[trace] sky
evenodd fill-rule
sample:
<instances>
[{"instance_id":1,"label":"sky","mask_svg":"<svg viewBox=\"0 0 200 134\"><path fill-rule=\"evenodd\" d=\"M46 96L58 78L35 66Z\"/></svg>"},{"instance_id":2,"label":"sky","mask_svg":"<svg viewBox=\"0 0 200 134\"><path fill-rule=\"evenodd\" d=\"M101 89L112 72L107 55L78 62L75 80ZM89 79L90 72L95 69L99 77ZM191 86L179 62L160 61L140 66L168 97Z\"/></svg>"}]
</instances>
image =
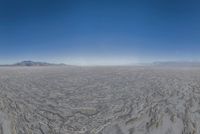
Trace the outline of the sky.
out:
<instances>
[{"instance_id":1,"label":"sky","mask_svg":"<svg viewBox=\"0 0 200 134\"><path fill-rule=\"evenodd\" d=\"M200 0L0 0L0 64L16 62L23 60L33 60L59 63L88 65L97 64L132 64L157 61L200 61Z\"/></svg>"}]
</instances>

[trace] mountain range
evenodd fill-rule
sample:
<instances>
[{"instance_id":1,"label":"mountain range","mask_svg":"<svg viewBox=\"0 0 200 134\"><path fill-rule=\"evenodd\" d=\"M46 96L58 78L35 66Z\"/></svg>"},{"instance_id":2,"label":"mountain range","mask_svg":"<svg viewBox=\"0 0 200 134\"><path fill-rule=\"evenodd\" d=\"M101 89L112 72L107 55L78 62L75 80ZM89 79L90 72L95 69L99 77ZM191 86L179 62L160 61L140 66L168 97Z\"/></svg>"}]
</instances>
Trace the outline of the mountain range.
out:
<instances>
[{"instance_id":1,"label":"mountain range","mask_svg":"<svg viewBox=\"0 0 200 134\"><path fill-rule=\"evenodd\" d=\"M158 66L173 67L200 67L200 62L196 61L195 62L193 61L163 61L159 62L153 62L152 66L153 65L154 66Z\"/></svg>"},{"instance_id":2,"label":"mountain range","mask_svg":"<svg viewBox=\"0 0 200 134\"><path fill-rule=\"evenodd\" d=\"M51 63L43 62L29 61L23 61L19 62L13 64L1 65L0 66L64 66L66 65L62 63L60 64Z\"/></svg>"}]
</instances>

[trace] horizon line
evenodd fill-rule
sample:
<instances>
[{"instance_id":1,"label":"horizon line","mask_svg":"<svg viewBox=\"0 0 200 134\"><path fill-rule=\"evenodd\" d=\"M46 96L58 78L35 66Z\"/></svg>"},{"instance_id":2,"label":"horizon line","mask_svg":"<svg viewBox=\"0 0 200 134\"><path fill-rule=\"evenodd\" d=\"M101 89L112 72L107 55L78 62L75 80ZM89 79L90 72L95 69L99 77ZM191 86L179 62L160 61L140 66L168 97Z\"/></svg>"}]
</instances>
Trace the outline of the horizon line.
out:
<instances>
[{"instance_id":1,"label":"horizon line","mask_svg":"<svg viewBox=\"0 0 200 134\"><path fill-rule=\"evenodd\" d=\"M134 66L147 65L165 63L165 64L168 63L200 63L200 61L188 60L158 60L146 62L132 62L126 63L124 62L125 63L120 62L122 63L114 62L109 62L111 63L107 62L100 62L96 61L95 63L87 63L89 62L85 63L81 62L80 63L76 62L77 63L73 64L69 62L50 62L42 60L38 61L40 60L22 60L18 62L6 63L1 63L0 66L8 66L18 64L24 62L42 63L47 64L64 65L79 66Z\"/></svg>"}]
</instances>

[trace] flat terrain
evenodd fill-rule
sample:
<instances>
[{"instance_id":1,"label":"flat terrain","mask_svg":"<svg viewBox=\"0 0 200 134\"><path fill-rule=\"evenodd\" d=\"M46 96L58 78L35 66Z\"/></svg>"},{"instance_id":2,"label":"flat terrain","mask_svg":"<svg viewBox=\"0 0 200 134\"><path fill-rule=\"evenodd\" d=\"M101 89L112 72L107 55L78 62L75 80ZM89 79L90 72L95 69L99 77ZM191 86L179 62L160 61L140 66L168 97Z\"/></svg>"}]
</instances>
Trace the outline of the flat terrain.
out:
<instances>
[{"instance_id":1,"label":"flat terrain","mask_svg":"<svg viewBox=\"0 0 200 134\"><path fill-rule=\"evenodd\" d=\"M200 134L200 69L196 68L175 68L153 67L0 67L0 134Z\"/></svg>"}]
</instances>

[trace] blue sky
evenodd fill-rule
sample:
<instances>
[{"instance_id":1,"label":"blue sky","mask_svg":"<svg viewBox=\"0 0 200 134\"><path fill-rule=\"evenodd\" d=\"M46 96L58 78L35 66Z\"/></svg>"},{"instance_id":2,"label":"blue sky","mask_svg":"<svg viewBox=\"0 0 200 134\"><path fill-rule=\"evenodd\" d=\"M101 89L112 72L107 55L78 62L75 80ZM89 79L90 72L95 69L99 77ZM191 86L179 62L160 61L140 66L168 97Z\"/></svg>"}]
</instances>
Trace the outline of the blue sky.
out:
<instances>
[{"instance_id":1,"label":"blue sky","mask_svg":"<svg viewBox=\"0 0 200 134\"><path fill-rule=\"evenodd\" d=\"M52 62L62 62L72 64L100 64L107 63L120 64L169 60L199 60L200 56L200 1L196 0L0 0L0 63L7 63L16 62L22 60L40 60Z\"/></svg>"}]
</instances>

